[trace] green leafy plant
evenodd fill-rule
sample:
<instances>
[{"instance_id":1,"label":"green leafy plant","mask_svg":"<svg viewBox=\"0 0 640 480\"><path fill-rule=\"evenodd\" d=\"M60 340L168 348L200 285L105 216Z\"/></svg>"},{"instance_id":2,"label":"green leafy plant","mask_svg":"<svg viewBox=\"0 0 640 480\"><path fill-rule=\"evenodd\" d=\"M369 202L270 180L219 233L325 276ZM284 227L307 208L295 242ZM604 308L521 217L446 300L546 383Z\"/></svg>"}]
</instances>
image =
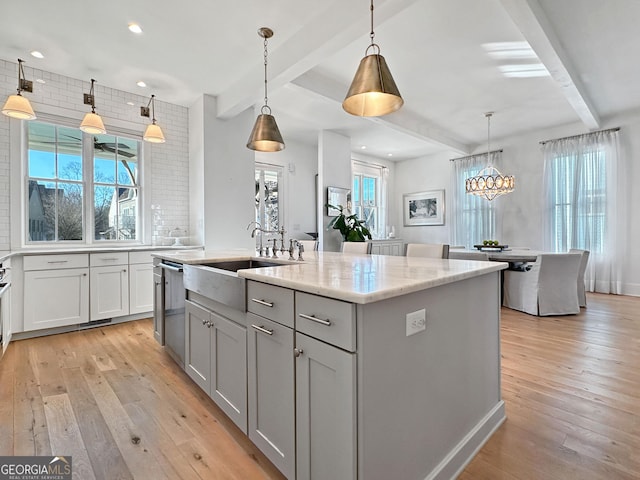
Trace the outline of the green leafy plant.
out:
<instances>
[{"instance_id":1,"label":"green leafy plant","mask_svg":"<svg viewBox=\"0 0 640 480\"><path fill-rule=\"evenodd\" d=\"M344 241L355 242L362 242L372 238L371 233L363 222L358 219L356 214L345 215L342 205L334 206L326 203L326 207L339 210L340 214L332 219L327 226L327 230L331 228L338 230L342 235Z\"/></svg>"}]
</instances>

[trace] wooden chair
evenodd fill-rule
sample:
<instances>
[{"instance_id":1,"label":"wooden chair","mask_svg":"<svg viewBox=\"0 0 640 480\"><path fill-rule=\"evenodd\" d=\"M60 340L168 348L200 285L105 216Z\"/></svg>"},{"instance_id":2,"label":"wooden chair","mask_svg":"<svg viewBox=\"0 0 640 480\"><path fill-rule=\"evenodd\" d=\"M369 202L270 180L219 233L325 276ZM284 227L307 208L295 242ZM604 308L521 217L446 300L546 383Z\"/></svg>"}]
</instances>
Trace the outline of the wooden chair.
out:
<instances>
[{"instance_id":1,"label":"wooden chair","mask_svg":"<svg viewBox=\"0 0 640 480\"><path fill-rule=\"evenodd\" d=\"M341 251L344 253L370 254L372 245L370 242L343 242L342 244Z\"/></svg>"},{"instance_id":2,"label":"wooden chair","mask_svg":"<svg viewBox=\"0 0 640 480\"><path fill-rule=\"evenodd\" d=\"M578 273L577 283L577 287L578 299L580 307L586 307L586 299L585 284L584 277L590 253L588 250L571 249L570 248L569 253L577 254L581 254L581 258L580 269Z\"/></svg>"},{"instance_id":3,"label":"wooden chair","mask_svg":"<svg viewBox=\"0 0 640 480\"><path fill-rule=\"evenodd\" d=\"M576 283L581 262L581 255L569 253L559 254L548 253L538 255L536 262L532 264L530 270L524 271L504 270L503 297L503 306L539 316L575 314L580 313Z\"/></svg>"},{"instance_id":4,"label":"wooden chair","mask_svg":"<svg viewBox=\"0 0 640 480\"><path fill-rule=\"evenodd\" d=\"M406 256L409 257L443 258L449 258L449 244L432 244L412 243L408 243L406 249Z\"/></svg>"}]
</instances>

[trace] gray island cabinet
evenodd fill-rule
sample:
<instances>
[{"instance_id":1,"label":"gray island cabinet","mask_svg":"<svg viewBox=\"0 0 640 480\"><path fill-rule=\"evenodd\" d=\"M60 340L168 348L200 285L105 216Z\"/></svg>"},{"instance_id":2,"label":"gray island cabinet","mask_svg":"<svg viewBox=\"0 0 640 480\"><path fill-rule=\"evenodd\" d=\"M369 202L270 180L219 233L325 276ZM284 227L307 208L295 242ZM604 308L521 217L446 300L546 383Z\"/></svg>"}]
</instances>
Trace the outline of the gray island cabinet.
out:
<instances>
[{"instance_id":1,"label":"gray island cabinet","mask_svg":"<svg viewBox=\"0 0 640 480\"><path fill-rule=\"evenodd\" d=\"M187 341L197 345L203 359L198 360L187 345L187 368L198 383L213 375L212 357L206 355L207 341L200 328L210 322L216 323L214 312L231 320L246 336L246 364L239 359L245 352L241 346L222 348L239 357L221 360L239 394L233 406L242 419L242 383L246 381L246 426L242 429L288 479L303 480L454 479L506 417L500 393L500 270L505 267L497 262L309 252L304 262L286 262L281 266L237 270L237 278L246 280L246 312L227 311L189 291L188 298L207 308L187 317ZM203 252L180 259L186 263L199 264L240 255L236 253Z\"/></svg>"}]
</instances>

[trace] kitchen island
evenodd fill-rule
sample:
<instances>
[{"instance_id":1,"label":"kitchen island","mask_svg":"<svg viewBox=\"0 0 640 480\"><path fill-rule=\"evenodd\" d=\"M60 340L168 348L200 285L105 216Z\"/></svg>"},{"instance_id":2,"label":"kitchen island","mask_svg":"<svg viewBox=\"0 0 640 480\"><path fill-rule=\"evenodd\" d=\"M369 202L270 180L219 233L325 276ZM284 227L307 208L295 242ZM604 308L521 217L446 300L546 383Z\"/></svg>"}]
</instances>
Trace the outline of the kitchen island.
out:
<instances>
[{"instance_id":1,"label":"kitchen island","mask_svg":"<svg viewBox=\"0 0 640 480\"><path fill-rule=\"evenodd\" d=\"M236 275L247 280L245 323L247 354L247 434L288 478L307 479L453 479L506 417L500 393L499 300L501 263L315 252L305 252L304 263L278 259L284 265L240 270ZM203 252L173 253L163 257L192 266L227 259L248 259L253 252ZM213 312L202 323L215 324L217 313ZM191 296L197 304L198 294Z\"/></svg>"}]
</instances>

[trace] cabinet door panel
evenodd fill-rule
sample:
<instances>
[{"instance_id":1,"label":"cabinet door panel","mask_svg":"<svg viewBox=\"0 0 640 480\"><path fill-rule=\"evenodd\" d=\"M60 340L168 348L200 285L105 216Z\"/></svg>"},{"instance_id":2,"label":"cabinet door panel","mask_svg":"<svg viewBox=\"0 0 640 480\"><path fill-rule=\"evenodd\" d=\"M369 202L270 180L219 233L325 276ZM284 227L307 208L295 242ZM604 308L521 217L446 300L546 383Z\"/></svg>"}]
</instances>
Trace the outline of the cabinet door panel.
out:
<instances>
[{"instance_id":1,"label":"cabinet door panel","mask_svg":"<svg viewBox=\"0 0 640 480\"><path fill-rule=\"evenodd\" d=\"M213 324L212 328L211 349L212 361L210 396L216 403L234 422L243 432L247 434L247 379L246 328L235 323L211 311L211 317Z\"/></svg>"},{"instance_id":2,"label":"cabinet door panel","mask_svg":"<svg viewBox=\"0 0 640 480\"><path fill-rule=\"evenodd\" d=\"M301 334L297 333L295 337L296 348L303 351L296 361L297 480L356 479L356 380L356 354L349 353Z\"/></svg>"},{"instance_id":3,"label":"cabinet door panel","mask_svg":"<svg viewBox=\"0 0 640 480\"><path fill-rule=\"evenodd\" d=\"M210 318L210 313L201 307L187 300L185 304L185 371L208 395L210 391L211 363L211 331L209 326Z\"/></svg>"},{"instance_id":4,"label":"cabinet door panel","mask_svg":"<svg viewBox=\"0 0 640 480\"><path fill-rule=\"evenodd\" d=\"M123 316L129 314L129 292L128 269L126 265L95 267L90 269L91 280L90 285L90 304L91 320L95 320Z\"/></svg>"},{"instance_id":5,"label":"cabinet door panel","mask_svg":"<svg viewBox=\"0 0 640 480\"><path fill-rule=\"evenodd\" d=\"M292 329L248 312L248 361L249 437L253 442L287 478L295 478L295 435L293 333ZM265 333L262 329L272 334Z\"/></svg>"},{"instance_id":6,"label":"cabinet door panel","mask_svg":"<svg viewBox=\"0 0 640 480\"><path fill-rule=\"evenodd\" d=\"M85 323L89 321L89 268L84 268L76 269L29 271L24 274L25 283L24 302L24 331L30 331L40 329Z\"/></svg>"},{"instance_id":7,"label":"cabinet door panel","mask_svg":"<svg viewBox=\"0 0 640 480\"><path fill-rule=\"evenodd\" d=\"M130 308L130 314L150 312L153 310L153 264L136 264L129 266Z\"/></svg>"}]
</instances>

